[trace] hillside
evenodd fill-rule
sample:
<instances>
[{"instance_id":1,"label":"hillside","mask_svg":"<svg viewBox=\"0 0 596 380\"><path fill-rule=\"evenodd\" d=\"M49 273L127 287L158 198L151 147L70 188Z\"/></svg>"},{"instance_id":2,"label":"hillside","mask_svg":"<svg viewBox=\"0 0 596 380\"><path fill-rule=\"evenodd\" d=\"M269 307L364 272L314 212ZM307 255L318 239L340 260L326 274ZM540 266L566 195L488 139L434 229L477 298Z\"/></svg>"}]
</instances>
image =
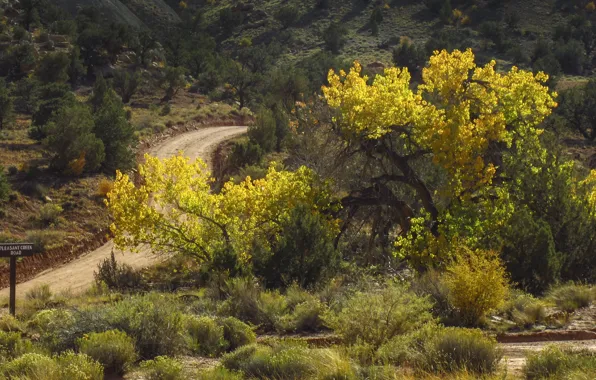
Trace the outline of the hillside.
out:
<instances>
[{"instance_id":1,"label":"hillside","mask_svg":"<svg viewBox=\"0 0 596 380\"><path fill-rule=\"evenodd\" d=\"M74 16L81 7L95 7L101 10L106 19L138 28L151 28L158 32L160 28L171 26L181 21L178 15L162 0L93 0L89 1L73 0L56 0L56 4L68 11Z\"/></svg>"}]
</instances>

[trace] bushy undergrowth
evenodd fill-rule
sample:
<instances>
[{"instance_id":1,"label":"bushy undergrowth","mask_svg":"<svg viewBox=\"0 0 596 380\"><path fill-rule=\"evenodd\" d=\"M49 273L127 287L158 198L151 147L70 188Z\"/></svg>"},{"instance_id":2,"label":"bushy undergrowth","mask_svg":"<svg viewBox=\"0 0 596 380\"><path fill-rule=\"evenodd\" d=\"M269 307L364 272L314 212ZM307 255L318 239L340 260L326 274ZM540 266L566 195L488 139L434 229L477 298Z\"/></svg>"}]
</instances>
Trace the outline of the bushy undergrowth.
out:
<instances>
[{"instance_id":1,"label":"bushy undergrowth","mask_svg":"<svg viewBox=\"0 0 596 380\"><path fill-rule=\"evenodd\" d=\"M146 295L130 297L111 305L94 306L71 312L56 310L38 315L33 319L41 334L41 339L47 347L54 351L62 351L68 349L74 349L76 340L91 332L102 332L116 329L124 332L132 338L139 353L142 358L152 358L159 355L177 354L185 350L186 346L184 331L184 316L175 300L160 294L150 293Z\"/></svg>"},{"instance_id":2,"label":"bushy undergrowth","mask_svg":"<svg viewBox=\"0 0 596 380\"><path fill-rule=\"evenodd\" d=\"M495 372L502 355L495 340L484 335L481 330L460 328L442 328L438 326L428 325L424 328L405 335L396 336L378 349L376 353L376 360L379 364L402 365L407 365L422 373L450 374L464 372L476 374L489 374Z\"/></svg>"},{"instance_id":3,"label":"bushy undergrowth","mask_svg":"<svg viewBox=\"0 0 596 380\"><path fill-rule=\"evenodd\" d=\"M101 363L107 373L123 374L126 368L136 361L137 355L133 339L121 331L115 330L111 330L99 333L91 333L77 340L78 351L85 354Z\"/></svg>"},{"instance_id":4,"label":"bushy undergrowth","mask_svg":"<svg viewBox=\"0 0 596 380\"><path fill-rule=\"evenodd\" d=\"M142 275L131 267L125 264L119 264L115 259L114 253L112 252L111 256L103 260L98 266L97 272L94 272L94 276L96 283L104 283L108 288L121 291L130 290L134 290L138 291L144 289L145 287L144 281Z\"/></svg>"},{"instance_id":5,"label":"bushy undergrowth","mask_svg":"<svg viewBox=\"0 0 596 380\"><path fill-rule=\"evenodd\" d=\"M222 365L229 370L242 372L246 378L267 379L293 379L297 380L304 379L355 379L355 371L350 361L337 352L331 349L310 349L305 346L296 344L276 344L272 346L253 345L245 346L232 353L225 355L222 359Z\"/></svg>"},{"instance_id":6,"label":"bushy undergrowth","mask_svg":"<svg viewBox=\"0 0 596 380\"><path fill-rule=\"evenodd\" d=\"M596 293L593 289L586 285L583 285L571 283L552 288L547 294L547 298L553 302L560 309L567 312L572 312L581 308L588 307L593 302L596 297Z\"/></svg>"},{"instance_id":7,"label":"bushy undergrowth","mask_svg":"<svg viewBox=\"0 0 596 380\"><path fill-rule=\"evenodd\" d=\"M519 327L530 327L535 324L544 323L546 316L546 306L544 302L528 294L521 292L512 292L509 298L501 309L501 310L505 317L512 321Z\"/></svg>"},{"instance_id":8,"label":"bushy undergrowth","mask_svg":"<svg viewBox=\"0 0 596 380\"><path fill-rule=\"evenodd\" d=\"M575 350L553 346L551 346L538 353L532 354L528 356L523 372L526 379L530 380L549 379L583 379L585 375L596 374L596 353L586 350Z\"/></svg>"},{"instance_id":9,"label":"bushy undergrowth","mask_svg":"<svg viewBox=\"0 0 596 380\"><path fill-rule=\"evenodd\" d=\"M216 356L225 351L227 344L224 338L224 328L221 326L212 318L204 316L205 317L191 317L186 321L188 334L190 339L190 348L197 353L206 356Z\"/></svg>"},{"instance_id":10,"label":"bushy undergrowth","mask_svg":"<svg viewBox=\"0 0 596 380\"><path fill-rule=\"evenodd\" d=\"M0 331L0 357L7 358L15 358L25 353L34 351L32 343L28 340L22 339L20 332L8 332Z\"/></svg>"},{"instance_id":11,"label":"bushy undergrowth","mask_svg":"<svg viewBox=\"0 0 596 380\"><path fill-rule=\"evenodd\" d=\"M285 295L278 291L262 290L254 280L245 278L227 280L225 293L227 297L218 308L218 314L224 316L232 316L257 326L258 330L266 332L273 331L281 333L288 332L299 332L318 331L323 327L322 316L327 308L315 296L293 286L288 289Z\"/></svg>"},{"instance_id":12,"label":"bushy undergrowth","mask_svg":"<svg viewBox=\"0 0 596 380\"><path fill-rule=\"evenodd\" d=\"M495 340L487 337L479 330L471 329L447 328L439 333L437 336L428 343L425 355L425 369L435 372L444 373L452 373L464 370L473 373L483 374L495 372L502 355Z\"/></svg>"},{"instance_id":13,"label":"bushy undergrowth","mask_svg":"<svg viewBox=\"0 0 596 380\"><path fill-rule=\"evenodd\" d=\"M233 351L239 347L254 343L256 342L256 335L250 326L243 322L233 317L228 317L221 320L220 322L223 329L224 338L227 343L227 350Z\"/></svg>"},{"instance_id":14,"label":"bushy undergrowth","mask_svg":"<svg viewBox=\"0 0 596 380\"><path fill-rule=\"evenodd\" d=\"M175 359L164 356L159 356L151 360L141 363L141 367L144 375L147 380L181 380L185 379L183 372L183 367L181 362Z\"/></svg>"},{"instance_id":15,"label":"bushy undergrowth","mask_svg":"<svg viewBox=\"0 0 596 380\"><path fill-rule=\"evenodd\" d=\"M67 351L53 358L48 356L36 353L27 353L15 359L0 366L0 374L11 379L48 380L79 379L92 380L103 380L104 378L102 365L87 356L83 354L77 354L71 351Z\"/></svg>"},{"instance_id":16,"label":"bushy undergrowth","mask_svg":"<svg viewBox=\"0 0 596 380\"><path fill-rule=\"evenodd\" d=\"M384 288L366 292L358 292L346 302L341 311L326 313L324 317L325 323L341 336L345 343L351 345L363 345L375 350L393 337L411 332L433 321L433 317L430 312L432 306L428 298L418 296L409 290L405 285L389 282Z\"/></svg>"},{"instance_id":17,"label":"bushy undergrowth","mask_svg":"<svg viewBox=\"0 0 596 380\"><path fill-rule=\"evenodd\" d=\"M243 380L242 374L237 372L231 371L225 368L220 367L198 372L194 380Z\"/></svg>"}]
</instances>

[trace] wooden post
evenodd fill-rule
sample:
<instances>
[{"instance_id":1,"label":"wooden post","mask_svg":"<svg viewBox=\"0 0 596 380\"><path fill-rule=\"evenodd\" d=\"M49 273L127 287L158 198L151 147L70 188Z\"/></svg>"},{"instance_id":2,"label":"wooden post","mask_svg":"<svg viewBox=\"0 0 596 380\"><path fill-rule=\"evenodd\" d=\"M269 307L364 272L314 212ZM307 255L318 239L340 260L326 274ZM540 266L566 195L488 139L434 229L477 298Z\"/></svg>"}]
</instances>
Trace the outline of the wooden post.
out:
<instances>
[{"instance_id":1,"label":"wooden post","mask_svg":"<svg viewBox=\"0 0 596 380\"><path fill-rule=\"evenodd\" d=\"M8 243L4 244L0 244L0 257L5 257L10 258L10 293L9 308L10 314L14 316L16 312L16 273L17 257L31 256L35 254L34 245L30 243Z\"/></svg>"},{"instance_id":2,"label":"wooden post","mask_svg":"<svg viewBox=\"0 0 596 380\"><path fill-rule=\"evenodd\" d=\"M16 307L16 257L10 257L10 293L9 310L11 315L15 317Z\"/></svg>"}]
</instances>

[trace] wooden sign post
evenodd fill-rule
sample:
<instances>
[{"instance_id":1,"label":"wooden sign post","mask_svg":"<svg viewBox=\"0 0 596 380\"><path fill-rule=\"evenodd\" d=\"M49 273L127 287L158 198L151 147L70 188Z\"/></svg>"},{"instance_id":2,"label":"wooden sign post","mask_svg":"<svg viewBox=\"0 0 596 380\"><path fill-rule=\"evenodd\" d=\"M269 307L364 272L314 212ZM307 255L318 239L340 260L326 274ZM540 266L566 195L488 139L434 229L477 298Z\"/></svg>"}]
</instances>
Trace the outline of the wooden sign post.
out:
<instances>
[{"instance_id":1,"label":"wooden sign post","mask_svg":"<svg viewBox=\"0 0 596 380\"><path fill-rule=\"evenodd\" d=\"M9 306L10 314L14 316L15 315L16 295L16 266L18 257L31 256L35 254L34 249L34 245L30 243L4 243L0 245L0 257L6 257L10 258L10 301Z\"/></svg>"}]
</instances>

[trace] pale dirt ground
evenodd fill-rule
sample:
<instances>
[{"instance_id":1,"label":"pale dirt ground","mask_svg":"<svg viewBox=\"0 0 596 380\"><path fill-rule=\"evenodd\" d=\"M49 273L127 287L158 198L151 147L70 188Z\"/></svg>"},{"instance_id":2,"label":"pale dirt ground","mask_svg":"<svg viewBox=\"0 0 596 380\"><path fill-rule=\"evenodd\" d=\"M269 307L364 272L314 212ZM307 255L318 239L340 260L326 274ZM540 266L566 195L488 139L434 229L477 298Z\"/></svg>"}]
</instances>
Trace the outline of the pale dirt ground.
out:
<instances>
[{"instance_id":1,"label":"pale dirt ground","mask_svg":"<svg viewBox=\"0 0 596 380\"><path fill-rule=\"evenodd\" d=\"M68 292L75 294L80 293L89 288L94 279L94 273L97 269L98 264L110 256L111 252L114 251L116 259L119 263L127 264L135 268L143 268L159 260L159 256L154 255L148 248L141 249L138 253L124 252L114 249L114 242L110 241L101 247L91 252L85 254L61 267L46 270L30 280L17 285L17 298L22 298L31 289L39 285L48 284L53 293ZM247 127L232 126L228 127L208 127L176 136L149 150L149 153L160 158L165 158L175 155L180 151L192 159L200 158L208 162L210 158L210 153L222 142L233 137L246 132ZM0 298L9 296L9 288L0 290Z\"/></svg>"}]
</instances>

